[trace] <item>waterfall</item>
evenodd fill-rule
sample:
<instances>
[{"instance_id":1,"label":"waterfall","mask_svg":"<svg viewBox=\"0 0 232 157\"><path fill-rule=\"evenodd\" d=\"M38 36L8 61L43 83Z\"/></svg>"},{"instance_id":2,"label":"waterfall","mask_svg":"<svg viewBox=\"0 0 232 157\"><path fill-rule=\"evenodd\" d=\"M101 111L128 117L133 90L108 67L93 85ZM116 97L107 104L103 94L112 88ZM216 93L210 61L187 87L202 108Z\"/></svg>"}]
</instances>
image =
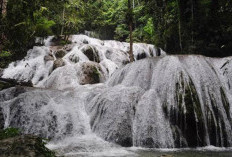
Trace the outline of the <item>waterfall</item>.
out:
<instances>
[{"instance_id":1,"label":"waterfall","mask_svg":"<svg viewBox=\"0 0 232 157\"><path fill-rule=\"evenodd\" d=\"M126 152L120 147L173 148L200 147L213 145L219 147L232 147L232 141L232 83L232 58L210 58L198 55L167 55L161 49L161 56L157 56L160 51L152 45L138 43L134 45L135 62L128 64L129 58L128 54L129 44L115 41L103 41L82 35L73 35L71 44L62 48L53 45L51 36L46 42L46 46L34 47L23 60L12 63L3 71L3 77L32 82L36 88L28 87L15 87L0 91L0 118L0 127L16 127L26 134L35 134L51 140L49 147L56 150L62 155L71 155L75 152L97 152L105 150L113 152L120 156L117 152L130 156L130 152Z\"/></svg>"},{"instance_id":2,"label":"waterfall","mask_svg":"<svg viewBox=\"0 0 232 157\"><path fill-rule=\"evenodd\" d=\"M6 78L11 78L22 81L27 81L31 80L33 84L37 87L48 88L63 89L71 87L80 85L81 84L85 84L86 78L90 75L95 75L100 78L89 82L94 83L105 82L114 72L116 70L129 62L129 57L128 53L129 49L129 44L121 42L113 41L103 41L96 39L83 35L73 35L72 38L72 43L63 47L59 46L53 46L52 36L45 40L45 46L40 47L36 46L32 49L28 51L27 56L23 60L11 63L8 68L4 70L3 77ZM142 57L146 57L157 56L159 52L157 48L152 45L140 43L134 44L134 50L135 59L139 59ZM161 55L167 54L161 50Z\"/></svg>"}]
</instances>

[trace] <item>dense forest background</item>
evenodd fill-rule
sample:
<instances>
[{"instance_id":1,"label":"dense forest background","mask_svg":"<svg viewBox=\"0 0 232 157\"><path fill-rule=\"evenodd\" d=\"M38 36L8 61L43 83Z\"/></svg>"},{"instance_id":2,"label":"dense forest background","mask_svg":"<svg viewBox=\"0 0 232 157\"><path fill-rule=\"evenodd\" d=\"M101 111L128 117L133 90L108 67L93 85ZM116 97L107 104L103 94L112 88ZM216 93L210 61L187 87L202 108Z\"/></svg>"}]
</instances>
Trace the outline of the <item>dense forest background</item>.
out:
<instances>
[{"instance_id":1,"label":"dense forest background","mask_svg":"<svg viewBox=\"0 0 232 157\"><path fill-rule=\"evenodd\" d=\"M86 30L94 32L95 36L101 39L113 39L121 41L129 41L129 34L130 34L128 22L129 17L133 16L133 41L150 43L160 47L170 54L200 54L213 57L220 57L227 56L232 54L232 0L48 0L0 0L0 57L6 61L8 57L16 59L23 58L28 49L35 45L35 37L41 37L45 38L49 35L55 35L62 38L63 44L67 42L70 34L75 34L82 33ZM132 9L128 9L128 1L131 1Z\"/></svg>"}]
</instances>

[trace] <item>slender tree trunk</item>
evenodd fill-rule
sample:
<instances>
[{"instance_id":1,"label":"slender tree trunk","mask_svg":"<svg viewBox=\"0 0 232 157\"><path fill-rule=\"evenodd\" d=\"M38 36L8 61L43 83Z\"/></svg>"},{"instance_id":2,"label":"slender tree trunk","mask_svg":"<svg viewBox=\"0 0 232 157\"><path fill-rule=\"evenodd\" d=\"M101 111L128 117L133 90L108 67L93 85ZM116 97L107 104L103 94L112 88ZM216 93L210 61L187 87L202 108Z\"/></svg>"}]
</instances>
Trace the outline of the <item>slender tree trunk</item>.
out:
<instances>
[{"instance_id":1,"label":"slender tree trunk","mask_svg":"<svg viewBox=\"0 0 232 157\"><path fill-rule=\"evenodd\" d=\"M130 48L129 52L130 62L133 62L134 61L133 48L133 38L132 34L133 28L133 18L131 4L131 0L128 0L128 15L129 13L128 18L129 18L128 21L129 19L128 23L129 21L130 36Z\"/></svg>"},{"instance_id":2,"label":"slender tree trunk","mask_svg":"<svg viewBox=\"0 0 232 157\"><path fill-rule=\"evenodd\" d=\"M0 15L2 15L2 10L3 10L3 0L0 0ZM1 16L0 17L1 17Z\"/></svg>"},{"instance_id":3,"label":"slender tree trunk","mask_svg":"<svg viewBox=\"0 0 232 157\"><path fill-rule=\"evenodd\" d=\"M179 43L181 54L183 50L182 41L182 33L181 28L182 30L181 23L181 4L180 0L177 0L178 6L178 29L179 39Z\"/></svg>"},{"instance_id":4,"label":"slender tree trunk","mask_svg":"<svg viewBox=\"0 0 232 157\"><path fill-rule=\"evenodd\" d=\"M194 33L193 29L194 25L194 4L193 0L191 0L191 4L192 2L191 7L191 24L192 22L191 26L192 24L191 29L191 33L192 47L194 44Z\"/></svg>"},{"instance_id":5,"label":"slender tree trunk","mask_svg":"<svg viewBox=\"0 0 232 157\"><path fill-rule=\"evenodd\" d=\"M164 17L167 11L167 1L165 0L163 0L162 9L162 17ZM161 18L163 19L163 23L162 21L164 29L163 30L163 35L164 33L167 28L167 20L164 19L166 18ZM167 44L167 40L168 39L164 38L165 39L164 48L166 52L167 50L167 46L168 42Z\"/></svg>"},{"instance_id":6,"label":"slender tree trunk","mask_svg":"<svg viewBox=\"0 0 232 157\"><path fill-rule=\"evenodd\" d=\"M7 0L0 0L0 4L1 14L4 15L6 14L7 4Z\"/></svg>"},{"instance_id":7,"label":"slender tree trunk","mask_svg":"<svg viewBox=\"0 0 232 157\"><path fill-rule=\"evenodd\" d=\"M5 26L3 26L3 22L2 19L5 15L6 17L7 9L7 0L0 0L0 33L1 31L0 36L0 53L2 50L3 46L6 39L4 32Z\"/></svg>"},{"instance_id":8,"label":"slender tree trunk","mask_svg":"<svg viewBox=\"0 0 232 157\"><path fill-rule=\"evenodd\" d=\"M62 16L62 26L60 35L62 36L64 32L64 27L65 23L64 25L65 12L65 7L64 5Z\"/></svg>"}]
</instances>

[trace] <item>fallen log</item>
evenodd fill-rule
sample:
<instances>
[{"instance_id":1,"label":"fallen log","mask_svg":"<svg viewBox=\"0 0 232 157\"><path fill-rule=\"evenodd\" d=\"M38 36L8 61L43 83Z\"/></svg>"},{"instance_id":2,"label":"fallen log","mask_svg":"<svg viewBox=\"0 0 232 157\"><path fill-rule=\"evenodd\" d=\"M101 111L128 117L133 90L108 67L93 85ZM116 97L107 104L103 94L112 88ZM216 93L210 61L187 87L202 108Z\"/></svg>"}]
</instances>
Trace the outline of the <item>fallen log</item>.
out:
<instances>
[{"instance_id":1,"label":"fallen log","mask_svg":"<svg viewBox=\"0 0 232 157\"><path fill-rule=\"evenodd\" d=\"M31 81L18 81L14 79L4 78L0 77L0 82L6 83L10 84L14 86L20 85L21 86L33 87L33 85Z\"/></svg>"}]
</instances>

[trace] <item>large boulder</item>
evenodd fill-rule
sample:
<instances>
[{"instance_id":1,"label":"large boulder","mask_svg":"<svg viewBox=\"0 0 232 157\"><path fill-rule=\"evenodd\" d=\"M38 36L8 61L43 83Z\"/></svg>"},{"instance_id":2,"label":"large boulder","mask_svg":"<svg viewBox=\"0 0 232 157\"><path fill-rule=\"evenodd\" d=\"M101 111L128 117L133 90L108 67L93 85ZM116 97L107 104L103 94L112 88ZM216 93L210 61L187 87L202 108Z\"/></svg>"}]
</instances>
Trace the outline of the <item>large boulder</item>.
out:
<instances>
[{"instance_id":1,"label":"large boulder","mask_svg":"<svg viewBox=\"0 0 232 157\"><path fill-rule=\"evenodd\" d=\"M53 70L54 70L60 67L65 66L65 63L63 59L57 59L56 61L55 59L53 66Z\"/></svg>"},{"instance_id":2,"label":"large boulder","mask_svg":"<svg viewBox=\"0 0 232 157\"><path fill-rule=\"evenodd\" d=\"M81 68L82 74L81 72L80 83L82 85L89 84L93 84L102 82L103 78L104 79L101 68L99 64L94 62L84 62L86 63L82 63Z\"/></svg>"}]
</instances>

